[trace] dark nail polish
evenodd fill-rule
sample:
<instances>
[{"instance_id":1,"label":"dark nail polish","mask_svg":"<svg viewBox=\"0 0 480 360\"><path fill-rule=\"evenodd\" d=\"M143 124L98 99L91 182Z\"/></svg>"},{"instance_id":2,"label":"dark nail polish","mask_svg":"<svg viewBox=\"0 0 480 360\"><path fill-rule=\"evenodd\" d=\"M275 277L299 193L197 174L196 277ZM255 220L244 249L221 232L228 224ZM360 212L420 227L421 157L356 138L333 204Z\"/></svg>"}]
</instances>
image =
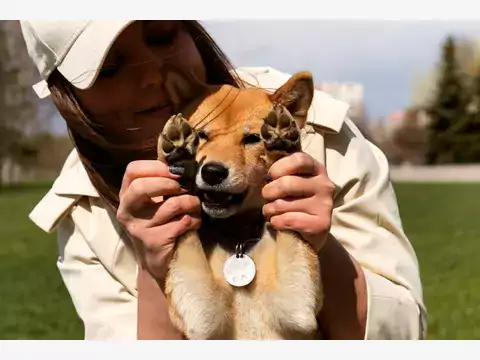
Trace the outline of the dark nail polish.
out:
<instances>
[{"instance_id":1,"label":"dark nail polish","mask_svg":"<svg viewBox=\"0 0 480 360\"><path fill-rule=\"evenodd\" d=\"M265 178L266 183L268 183L272 181L270 174L267 174Z\"/></svg>"},{"instance_id":2,"label":"dark nail polish","mask_svg":"<svg viewBox=\"0 0 480 360\"><path fill-rule=\"evenodd\" d=\"M171 173L175 175L183 175L185 171L185 168L181 166L175 165L173 165L169 167L170 174Z\"/></svg>"}]
</instances>

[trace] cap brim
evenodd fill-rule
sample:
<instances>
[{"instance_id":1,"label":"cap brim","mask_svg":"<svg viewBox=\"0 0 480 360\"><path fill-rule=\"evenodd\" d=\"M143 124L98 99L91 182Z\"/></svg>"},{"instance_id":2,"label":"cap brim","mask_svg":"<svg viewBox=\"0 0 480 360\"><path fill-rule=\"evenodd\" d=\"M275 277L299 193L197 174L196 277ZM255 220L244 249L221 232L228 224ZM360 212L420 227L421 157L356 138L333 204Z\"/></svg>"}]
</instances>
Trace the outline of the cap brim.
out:
<instances>
[{"instance_id":1,"label":"cap brim","mask_svg":"<svg viewBox=\"0 0 480 360\"><path fill-rule=\"evenodd\" d=\"M96 79L107 55L111 47L117 38L134 20L114 20L110 21L92 21L79 36L70 49L61 64L57 67L60 73L74 86L79 89L86 89L92 86Z\"/></svg>"}]
</instances>

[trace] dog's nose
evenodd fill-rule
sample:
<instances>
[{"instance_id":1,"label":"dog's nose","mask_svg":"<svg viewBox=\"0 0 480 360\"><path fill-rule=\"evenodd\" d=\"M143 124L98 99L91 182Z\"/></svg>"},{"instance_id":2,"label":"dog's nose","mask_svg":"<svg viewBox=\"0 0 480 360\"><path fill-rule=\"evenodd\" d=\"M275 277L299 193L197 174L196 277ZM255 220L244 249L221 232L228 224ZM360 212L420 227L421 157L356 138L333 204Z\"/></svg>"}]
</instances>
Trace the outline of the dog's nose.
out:
<instances>
[{"instance_id":1,"label":"dog's nose","mask_svg":"<svg viewBox=\"0 0 480 360\"><path fill-rule=\"evenodd\" d=\"M203 165L201 171L202 179L208 184L212 186L220 184L224 180L228 177L229 171L228 173L228 168L220 164L212 162L213 163L208 163Z\"/></svg>"}]
</instances>

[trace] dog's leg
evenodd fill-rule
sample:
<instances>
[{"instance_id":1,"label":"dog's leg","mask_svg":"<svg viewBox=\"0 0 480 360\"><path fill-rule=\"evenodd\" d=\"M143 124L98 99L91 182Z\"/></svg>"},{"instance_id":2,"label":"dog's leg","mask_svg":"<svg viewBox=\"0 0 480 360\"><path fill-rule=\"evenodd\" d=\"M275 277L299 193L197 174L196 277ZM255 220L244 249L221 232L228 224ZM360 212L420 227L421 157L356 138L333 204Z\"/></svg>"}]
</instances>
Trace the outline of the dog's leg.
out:
<instances>
[{"instance_id":1,"label":"dog's leg","mask_svg":"<svg viewBox=\"0 0 480 360\"><path fill-rule=\"evenodd\" d=\"M316 316L321 306L323 298L320 276L320 269L318 257L310 246L301 237L298 233L290 231L276 231L275 235L276 241L276 275L277 285L275 294L271 297L272 309L276 319L275 324L286 337L298 337L315 332L317 328ZM261 135L264 142L266 151L265 158L268 166L283 157L301 150L300 130L291 114L281 105L276 105L266 118L261 130Z\"/></svg>"},{"instance_id":2,"label":"dog's leg","mask_svg":"<svg viewBox=\"0 0 480 360\"><path fill-rule=\"evenodd\" d=\"M170 316L174 325L190 339L208 339L215 337L225 323L228 312L226 308L226 295L215 283L211 269L197 231L190 231L180 236L177 240L173 258L170 264L165 286L165 293L170 306ZM195 157L199 141L198 136L192 129L188 122L180 114L171 117L166 124L158 142L158 159L170 165L174 164L185 167L184 186L193 187L195 179Z\"/></svg>"}]
</instances>

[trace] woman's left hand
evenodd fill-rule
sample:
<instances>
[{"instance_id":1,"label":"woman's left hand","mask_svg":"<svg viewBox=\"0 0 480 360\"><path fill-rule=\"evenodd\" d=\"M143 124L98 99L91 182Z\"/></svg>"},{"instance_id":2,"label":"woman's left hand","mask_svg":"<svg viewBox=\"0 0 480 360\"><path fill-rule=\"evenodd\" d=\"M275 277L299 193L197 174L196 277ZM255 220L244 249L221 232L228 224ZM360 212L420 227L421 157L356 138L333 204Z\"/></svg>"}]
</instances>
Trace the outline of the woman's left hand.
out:
<instances>
[{"instance_id":1,"label":"woman's left hand","mask_svg":"<svg viewBox=\"0 0 480 360\"><path fill-rule=\"evenodd\" d=\"M335 186L327 176L324 166L306 153L298 152L280 159L271 166L269 173L271 181L264 186L262 194L267 203L263 208L263 214L276 230L291 230L299 232L304 239L318 252L323 246L330 230L333 206L333 198Z\"/></svg>"}]
</instances>

